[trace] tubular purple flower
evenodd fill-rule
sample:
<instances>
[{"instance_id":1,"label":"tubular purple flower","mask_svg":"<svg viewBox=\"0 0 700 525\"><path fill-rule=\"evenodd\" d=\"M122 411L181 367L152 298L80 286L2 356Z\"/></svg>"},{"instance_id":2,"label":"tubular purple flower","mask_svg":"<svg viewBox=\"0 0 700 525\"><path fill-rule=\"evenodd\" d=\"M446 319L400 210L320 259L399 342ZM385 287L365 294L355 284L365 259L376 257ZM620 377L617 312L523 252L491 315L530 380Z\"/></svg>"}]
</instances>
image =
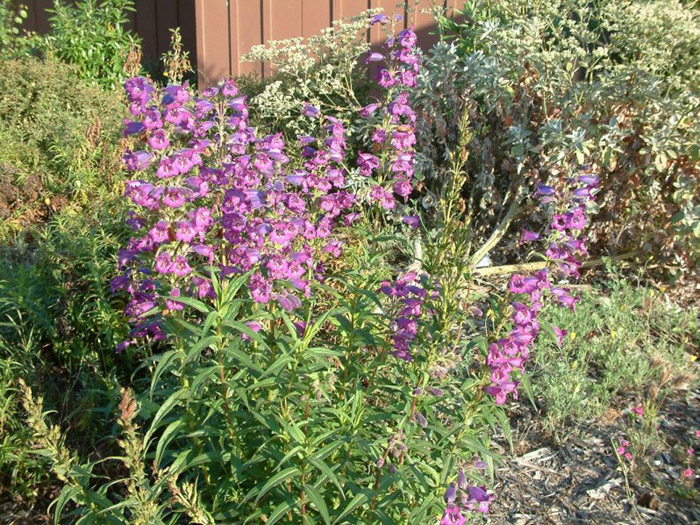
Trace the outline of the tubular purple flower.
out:
<instances>
[{"instance_id":1,"label":"tubular purple flower","mask_svg":"<svg viewBox=\"0 0 700 525\"><path fill-rule=\"evenodd\" d=\"M383 14L379 13L381 14L376 14L371 17L370 20L370 24L368 25L372 26L378 23L383 25L387 23L389 19L388 15Z\"/></svg>"},{"instance_id":2,"label":"tubular purple flower","mask_svg":"<svg viewBox=\"0 0 700 525\"><path fill-rule=\"evenodd\" d=\"M458 506L450 505L445 510L440 522L440 525L466 525L466 518L462 515L461 510Z\"/></svg>"},{"instance_id":3,"label":"tubular purple flower","mask_svg":"<svg viewBox=\"0 0 700 525\"><path fill-rule=\"evenodd\" d=\"M317 118L319 115L319 109L314 106L310 104L305 102L303 106L302 113L302 115L312 118Z\"/></svg>"},{"instance_id":4,"label":"tubular purple flower","mask_svg":"<svg viewBox=\"0 0 700 525\"><path fill-rule=\"evenodd\" d=\"M454 503L457 493L457 488L455 484L454 483L450 483L444 495L444 500L447 505Z\"/></svg>"}]
</instances>

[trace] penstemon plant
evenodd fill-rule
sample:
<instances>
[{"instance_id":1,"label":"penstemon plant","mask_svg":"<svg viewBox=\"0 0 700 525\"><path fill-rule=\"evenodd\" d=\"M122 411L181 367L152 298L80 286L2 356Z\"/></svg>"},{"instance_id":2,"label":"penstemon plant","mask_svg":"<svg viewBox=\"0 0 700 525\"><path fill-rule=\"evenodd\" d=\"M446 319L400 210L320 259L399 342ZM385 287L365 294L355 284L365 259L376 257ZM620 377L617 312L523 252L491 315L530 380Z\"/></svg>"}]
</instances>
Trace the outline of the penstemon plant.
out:
<instances>
[{"instance_id":1,"label":"penstemon plant","mask_svg":"<svg viewBox=\"0 0 700 525\"><path fill-rule=\"evenodd\" d=\"M88 522L179 523L465 523L468 516L487 512L494 495L489 490L498 456L489 448L490 429L500 426L509 437L508 419L499 405L515 390L529 347L540 329L534 316L548 278L515 276L510 283L512 294L529 293L529 307L506 298L478 297L472 289L471 232L461 193L469 139L468 118L464 118L436 215L443 234L426 242L425 257L392 279L379 278L372 249L362 267L351 267L344 254L344 243L357 238L353 223L369 219L379 231L387 214L395 212L397 197L405 202L414 190L413 114L406 91L414 86L419 63L412 29L389 40L386 56L372 52L367 59L388 65L378 70L386 98L361 110L374 129L374 153L348 152L344 123L301 101L298 109L318 133L299 137L297 153L278 135L260 135L250 126L247 102L231 79L197 94L186 84L158 88L140 76L124 83L133 119L124 123L131 145L123 160L137 178L126 183L126 196L133 204L128 223L135 235L120 253L121 275L111 283L115 292L127 296L126 313L134 328L117 350L134 356L143 339L160 351L145 359L132 388L124 391L118 422L126 477L93 487L92 463L69 479L57 509L73 499L80 519ZM547 255L566 275L577 272L576 256L584 249L579 234L585 223L584 206L597 181L585 174L561 188L540 186L538 193L547 206L556 207ZM550 286L550 293L560 302L573 301L566 291ZM366 177L368 192L355 192L351 178ZM49 443L39 413L34 426L39 440ZM55 457L53 466L65 475L65 458ZM403 219L418 231L421 219L412 215ZM482 315L477 301L489 304L490 317ZM376 14L370 23L387 24L388 17Z\"/></svg>"}]
</instances>

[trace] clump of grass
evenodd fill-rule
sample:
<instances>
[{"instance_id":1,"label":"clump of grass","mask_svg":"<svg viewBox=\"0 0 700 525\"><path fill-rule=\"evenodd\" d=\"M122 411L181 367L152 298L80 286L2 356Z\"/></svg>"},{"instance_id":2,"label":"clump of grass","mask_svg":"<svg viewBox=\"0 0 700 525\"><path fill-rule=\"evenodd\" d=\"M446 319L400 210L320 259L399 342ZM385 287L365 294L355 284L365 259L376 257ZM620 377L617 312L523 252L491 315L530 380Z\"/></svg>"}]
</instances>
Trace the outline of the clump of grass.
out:
<instances>
[{"instance_id":1,"label":"clump of grass","mask_svg":"<svg viewBox=\"0 0 700 525\"><path fill-rule=\"evenodd\" d=\"M696 380L696 375L688 366L692 358L689 351L698 346L699 333L697 313L674 307L663 292L649 288L635 287L625 280L614 280L606 291L600 287L583 292L574 312L559 308L548 308L545 313L546 320L570 331L561 348L542 338L535 353L532 383L534 396L543 403L545 411L543 422L545 429L560 437L575 430L577 425L601 418L615 411L615 400L622 395L645 405L648 413L656 412L669 392L686 388Z\"/></svg>"}]
</instances>

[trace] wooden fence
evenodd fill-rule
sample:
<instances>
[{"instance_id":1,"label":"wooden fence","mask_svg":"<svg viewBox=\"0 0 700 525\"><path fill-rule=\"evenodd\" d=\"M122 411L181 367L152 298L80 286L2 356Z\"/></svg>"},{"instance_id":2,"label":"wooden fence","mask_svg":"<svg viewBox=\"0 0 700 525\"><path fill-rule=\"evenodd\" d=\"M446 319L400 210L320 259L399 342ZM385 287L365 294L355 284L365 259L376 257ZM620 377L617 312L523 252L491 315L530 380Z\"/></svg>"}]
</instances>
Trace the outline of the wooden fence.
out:
<instances>
[{"instance_id":1,"label":"wooden fence","mask_svg":"<svg viewBox=\"0 0 700 525\"><path fill-rule=\"evenodd\" d=\"M254 46L268 41L300 36L308 37L331 25L333 20L356 15L370 8L381 7L386 14L403 14L403 27L415 27L421 46L425 48L435 42L435 22L431 15L421 11L437 3L440 7L451 8L463 4L463 0L135 0L136 12L130 14L130 25L142 38L145 60L155 60L168 49L171 28L180 26L184 45L197 69L200 85L212 83L224 77L255 73L263 77L270 72L263 63L244 63L239 59ZM29 7L28 29L44 33L49 29L46 9L51 7L53 0L23 0ZM367 42L379 43L383 35L378 27L367 32Z\"/></svg>"}]
</instances>

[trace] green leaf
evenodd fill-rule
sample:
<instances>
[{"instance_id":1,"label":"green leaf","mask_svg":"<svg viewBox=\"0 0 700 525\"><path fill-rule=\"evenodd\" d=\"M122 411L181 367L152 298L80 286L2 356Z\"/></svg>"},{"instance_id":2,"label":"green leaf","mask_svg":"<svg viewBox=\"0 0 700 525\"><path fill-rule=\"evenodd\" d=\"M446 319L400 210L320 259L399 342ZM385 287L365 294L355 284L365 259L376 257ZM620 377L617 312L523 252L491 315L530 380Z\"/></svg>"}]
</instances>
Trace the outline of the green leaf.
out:
<instances>
[{"instance_id":1,"label":"green leaf","mask_svg":"<svg viewBox=\"0 0 700 525\"><path fill-rule=\"evenodd\" d=\"M273 476L272 478L267 481L256 498L254 503L257 503L273 488L283 482L299 475L301 471L296 467L290 467Z\"/></svg>"},{"instance_id":2,"label":"green leaf","mask_svg":"<svg viewBox=\"0 0 700 525\"><path fill-rule=\"evenodd\" d=\"M183 420L177 420L168 425L168 426L158 440L155 455L155 465L162 469L162 457L169 444L176 436L176 434L185 424Z\"/></svg>"},{"instance_id":3,"label":"green leaf","mask_svg":"<svg viewBox=\"0 0 700 525\"><path fill-rule=\"evenodd\" d=\"M344 492L340 483L336 475L333 471L323 460L315 458L313 456L308 458L308 462L316 468L329 479L338 489L344 497Z\"/></svg>"},{"instance_id":4,"label":"green leaf","mask_svg":"<svg viewBox=\"0 0 700 525\"><path fill-rule=\"evenodd\" d=\"M175 350L171 350L164 353L160 358L153 374L153 378L151 383L150 396L152 397L161 375L169 368L176 359L182 355L182 352Z\"/></svg>"},{"instance_id":5,"label":"green leaf","mask_svg":"<svg viewBox=\"0 0 700 525\"><path fill-rule=\"evenodd\" d=\"M294 362L293 358L287 354L282 354L276 359L274 363L269 366L264 372L260 378L261 380L269 375L276 375L279 370L283 368L287 365Z\"/></svg>"},{"instance_id":6,"label":"green leaf","mask_svg":"<svg viewBox=\"0 0 700 525\"><path fill-rule=\"evenodd\" d=\"M197 343L187 350L187 353L183 364L186 364L192 361L199 356L202 351L203 350L209 347L215 348L215 344L218 340L216 335L212 335L199 340Z\"/></svg>"},{"instance_id":7,"label":"green leaf","mask_svg":"<svg viewBox=\"0 0 700 525\"><path fill-rule=\"evenodd\" d=\"M179 296L175 297L170 297L171 300L179 302L192 307L201 312L207 314L212 311L211 307L201 301L198 300L191 297Z\"/></svg>"},{"instance_id":8,"label":"green leaf","mask_svg":"<svg viewBox=\"0 0 700 525\"><path fill-rule=\"evenodd\" d=\"M274 511L270 515L268 519L265 523L268 525L272 525L277 522L288 512L296 505L292 501L285 501L276 507Z\"/></svg>"},{"instance_id":9,"label":"green leaf","mask_svg":"<svg viewBox=\"0 0 700 525\"><path fill-rule=\"evenodd\" d=\"M55 505L54 516L54 522L56 525L60 523L60 518L63 510L68 502L75 500L75 496L80 494L81 490L80 487L73 486L69 485L64 485L59 496L53 503Z\"/></svg>"},{"instance_id":10,"label":"green leaf","mask_svg":"<svg viewBox=\"0 0 700 525\"><path fill-rule=\"evenodd\" d=\"M353 499L340 515L336 519L333 523L334 525L340 522L344 518L349 515L355 510L369 501L369 497L370 491L364 490L356 495Z\"/></svg>"},{"instance_id":11,"label":"green leaf","mask_svg":"<svg viewBox=\"0 0 700 525\"><path fill-rule=\"evenodd\" d=\"M148 448L149 441L153 434L158 428L163 419L182 399L188 396L188 391L184 390L178 390L172 394L161 406L154 417L153 421L148 431L144 437L144 444L145 448Z\"/></svg>"},{"instance_id":12,"label":"green leaf","mask_svg":"<svg viewBox=\"0 0 700 525\"><path fill-rule=\"evenodd\" d=\"M240 345L238 341L224 350L224 354L233 358L241 364L248 369L249 372L253 372L257 375L259 375L263 372L251 359L248 354L239 349Z\"/></svg>"},{"instance_id":13,"label":"green leaf","mask_svg":"<svg viewBox=\"0 0 700 525\"><path fill-rule=\"evenodd\" d=\"M317 490L313 487L309 485L304 484L303 487L308 496L310 501L315 505L318 511L326 524L326 525L330 525L330 516L326 505L322 497Z\"/></svg>"},{"instance_id":14,"label":"green leaf","mask_svg":"<svg viewBox=\"0 0 700 525\"><path fill-rule=\"evenodd\" d=\"M254 331L246 325L238 321L227 320L223 322L223 325L233 329L238 332L246 335L250 338L254 340L261 345L264 349L269 350L269 346L261 335Z\"/></svg>"}]
</instances>

